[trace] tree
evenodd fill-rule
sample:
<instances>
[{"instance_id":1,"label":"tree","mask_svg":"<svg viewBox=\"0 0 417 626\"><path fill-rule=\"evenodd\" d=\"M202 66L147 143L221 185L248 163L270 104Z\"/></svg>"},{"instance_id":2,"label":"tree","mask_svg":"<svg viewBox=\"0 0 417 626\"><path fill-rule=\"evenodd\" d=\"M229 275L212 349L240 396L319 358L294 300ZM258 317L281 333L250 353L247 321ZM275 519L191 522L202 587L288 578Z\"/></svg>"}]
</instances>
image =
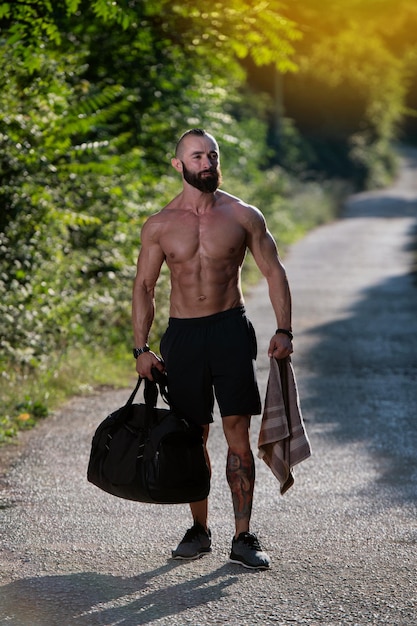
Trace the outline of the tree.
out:
<instances>
[{"instance_id":1,"label":"tree","mask_svg":"<svg viewBox=\"0 0 417 626\"><path fill-rule=\"evenodd\" d=\"M277 1L268 5L237 0L208 5L199 0L191 7L165 0L94 1L65 0L18 0L0 5L0 24L2 41L0 75L0 194L4 209L0 219L0 315L6 320L0 340L7 371L17 373L49 364L54 352L65 353L69 346L86 344L93 335L103 348L130 340L129 301L140 227L146 215L160 207L167 187L173 186L167 176L167 149L185 125L208 124L231 152L242 141L256 166L255 154L262 158L263 123L246 122L241 93L245 78L236 56L253 55L259 63L273 60L281 68L290 67L291 40L298 36L292 23L279 17ZM236 167L245 172L245 163L240 161Z\"/></svg>"},{"instance_id":2,"label":"tree","mask_svg":"<svg viewBox=\"0 0 417 626\"><path fill-rule=\"evenodd\" d=\"M282 107L288 120L281 123L279 137L272 137L279 161L286 164L288 133L292 136L289 149L293 150L298 130L299 136L298 160L303 161L307 168L321 171L328 175L354 178L359 187L383 184L393 169L392 141L400 138L408 110L415 101L416 46L414 33L417 26L417 8L411 0L370 0L366 2L359 0L305 0L287 5L285 12L290 19L296 21L303 36L295 45L294 59L299 68L297 73L288 74L282 78ZM268 68L261 80L255 67L251 73L251 79L257 88L269 90L271 94L275 68Z\"/></svg>"}]
</instances>

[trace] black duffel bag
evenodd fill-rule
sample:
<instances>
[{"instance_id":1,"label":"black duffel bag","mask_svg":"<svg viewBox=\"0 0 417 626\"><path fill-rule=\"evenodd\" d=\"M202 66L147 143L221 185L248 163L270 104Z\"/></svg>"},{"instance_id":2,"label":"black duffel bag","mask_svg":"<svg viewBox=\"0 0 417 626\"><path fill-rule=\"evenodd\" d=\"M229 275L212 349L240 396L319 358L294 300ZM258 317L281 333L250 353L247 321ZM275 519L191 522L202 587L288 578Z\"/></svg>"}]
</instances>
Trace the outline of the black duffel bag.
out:
<instances>
[{"instance_id":1,"label":"black duffel bag","mask_svg":"<svg viewBox=\"0 0 417 626\"><path fill-rule=\"evenodd\" d=\"M124 406L110 414L98 427L93 437L87 473L87 480L112 495L135 501L164 504L185 503L203 500L208 496L210 489L210 474L205 458L201 426L191 423L177 415L172 409L156 408L158 390L165 402L169 403L165 380L166 376L154 368L152 372L155 381L145 379L144 404L134 404L133 402L142 380L140 376L134 390Z\"/></svg>"}]
</instances>

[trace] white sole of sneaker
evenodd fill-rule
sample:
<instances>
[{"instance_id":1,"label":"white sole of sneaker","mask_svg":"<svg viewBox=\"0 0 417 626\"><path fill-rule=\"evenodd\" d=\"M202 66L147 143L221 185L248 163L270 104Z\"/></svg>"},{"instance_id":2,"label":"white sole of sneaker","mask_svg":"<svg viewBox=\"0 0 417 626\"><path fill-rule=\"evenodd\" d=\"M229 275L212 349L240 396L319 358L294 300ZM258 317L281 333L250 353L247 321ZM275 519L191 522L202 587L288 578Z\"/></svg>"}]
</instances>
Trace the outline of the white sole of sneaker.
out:
<instances>
[{"instance_id":1,"label":"white sole of sneaker","mask_svg":"<svg viewBox=\"0 0 417 626\"><path fill-rule=\"evenodd\" d=\"M266 570L270 569L270 566L262 565L256 566L250 565L241 561L237 559L229 558L229 562L238 564L248 569L257 570Z\"/></svg>"}]
</instances>

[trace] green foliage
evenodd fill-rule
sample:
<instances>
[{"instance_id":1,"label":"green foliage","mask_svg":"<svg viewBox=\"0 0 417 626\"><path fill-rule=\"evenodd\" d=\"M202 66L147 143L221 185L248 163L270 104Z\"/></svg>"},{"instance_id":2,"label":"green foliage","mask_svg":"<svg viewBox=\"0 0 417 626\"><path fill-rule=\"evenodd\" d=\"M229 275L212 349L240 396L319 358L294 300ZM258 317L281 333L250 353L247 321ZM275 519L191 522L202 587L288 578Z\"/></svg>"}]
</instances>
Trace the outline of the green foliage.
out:
<instances>
[{"instance_id":1,"label":"green foliage","mask_svg":"<svg viewBox=\"0 0 417 626\"><path fill-rule=\"evenodd\" d=\"M281 97L286 116L293 121L293 130L298 132L301 138L299 145L304 147L302 156L307 169L324 172L329 175L354 179L358 188L379 186L386 183L394 171L391 143L403 134L405 116L412 113L407 102L417 103L415 87L417 75L414 59L416 55L415 32L417 25L417 8L411 0L370 0L366 2L346 0L330 1L306 0L286 6L286 14L298 23L304 37L295 43L295 57L300 71L283 77ZM272 144L278 154L278 163L288 165L288 148L293 152L294 142L287 143L288 136L280 132L272 138Z\"/></svg>"},{"instance_id":2,"label":"green foliage","mask_svg":"<svg viewBox=\"0 0 417 626\"><path fill-rule=\"evenodd\" d=\"M36 68L37 56L32 53L38 50L40 40L61 44L65 38L72 40L74 26L79 26L78 31L108 34L119 29L127 33L125 44L134 33L142 33L141 42L145 41L150 31L159 31L160 37L148 39L148 44L154 45L158 51L169 55L171 46L174 52L181 48L196 61L200 57L204 65L216 63L219 70L226 59L229 64L234 54L242 58L251 56L260 64L272 62L282 71L295 69L291 57L293 50L291 42L299 38L300 34L294 22L282 15L283 4L276 0L251 2L246 0L219 0L209 5L201 0L196 0L191 7L186 3L169 0L120 0L113 2L105 0L18 0L1 4L0 17L8 44L19 44L19 51L29 69ZM145 45L145 51L149 51L149 45Z\"/></svg>"},{"instance_id":3,"label":"green foliage","mask_svg":"<svg viewBox=\"0 0 417 626\"><path fill-rule=\"evenodd\" d=\"M4 44L0 51L0 277L0 316L2 320L0 339L0 373L5 391L3 395L4 430L30 425L37 416L34 403L47 406L50 401L41 391L54 385L54 372L62 371L63 361L74 349L83 350L91 342L100 346L100 352L131 351L130 299L141 226L145 218L168 201L176 184L167 174L168 152L173 149L175 138L188 125L208 125L224 144L226 157L242 143L244 157L237 166L244 172L262 158L262 148L257 135L263 125L236 121L244 113L239 89L244 76L232 53L234 45L230 40L239 7L245 10L248 20L254 11L246 2L235 3L227 19L228 35L223 35L216 11L222 7L212 8L208 16L169 2L29 2L4 6L0 17ZM167 314L168 276L162 275L158 295L158 317L154 328L156 342ZM211 40L197 38L200 18L207 21ZM251 23L256 28L256 14Z\"/></svg>"},{"instance_id":4,"label":"green foliage","mask_svg":"<svg viewBox=\"0 0 417 626\"><path fill-rule=\"evenodd\" d=\"M314 46L308 59L304 59L300 74L313 76L312 68L314 64L314 77L311 81L312 93L321 95L312 99L317 119L323 109L323 99L327 98L326 116L331 115L332 111L337 109L339 121L336 128L321 123L321 142L327 136L347 146L347 153L360 181L369 186L381 181L377 181L370 165L370 154L380 155L380 163L388 155L390 144L397 136L399 123L401 119L405 94L402 63L385 47L379 37L370 35L364 38L361 28L352 28L348 30L339 32L337 38L323 39Z\"/></svg>"},{"instance_id":5,"label":"green foliage","mask_svg":"<svg viewBox=\"0 0 417 626\"><path fill-rule=\"evenodd\" d=\"M112 279L112 271L124 265L125 258L116 247L110 248L104 239L111 223L111 214L116 208L112 186L115 163L110 140L78 143L79 135L96 134L98 126L104 123L108 114L106 107L113 107L120 90L113 88L89 100L86 94L80 95L68 79L77 70L68 63L66 71L52 56L44 56L38 70L28 80L23 63L10 64L10 49L4 48L2 81L6 88L1 90L0 190L2 206L0 244L0 286L2 294L0 313L4 320L1 339L2 361L24 372L42 365L51 350L64 350L75 339L88 340L86 321L106 299ZM111 314L116 318L121 314L119 305L115 302ZM94 247L94 255L88 254L87 249ZM80 129L74 122L81 117ZM101 324L106 316L101 313Z\"/></svg>"}]
</instances>

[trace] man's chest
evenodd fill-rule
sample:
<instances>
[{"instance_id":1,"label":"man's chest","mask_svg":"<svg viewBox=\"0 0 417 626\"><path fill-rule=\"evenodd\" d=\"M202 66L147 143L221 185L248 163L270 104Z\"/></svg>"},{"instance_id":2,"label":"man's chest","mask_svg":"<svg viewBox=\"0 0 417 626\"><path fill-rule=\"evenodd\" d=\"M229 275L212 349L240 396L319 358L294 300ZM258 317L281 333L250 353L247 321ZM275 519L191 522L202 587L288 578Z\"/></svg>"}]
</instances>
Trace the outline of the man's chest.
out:
<instances>
[{"instance_id":1,"label":"man's chest","mask_svg":"<svg viewBox=\"0 0 417 626\"><path fill-rule=\"evenodd\" d=\"M168 261L177 262L186 262L196 257L218 260L226 260L241 256L246 247L246 232L241 224L227 216L212 216L208 215L198 216L187 216L171 221L165 227L160 239L160 244Z\"/></svg>"}]
</instances>

